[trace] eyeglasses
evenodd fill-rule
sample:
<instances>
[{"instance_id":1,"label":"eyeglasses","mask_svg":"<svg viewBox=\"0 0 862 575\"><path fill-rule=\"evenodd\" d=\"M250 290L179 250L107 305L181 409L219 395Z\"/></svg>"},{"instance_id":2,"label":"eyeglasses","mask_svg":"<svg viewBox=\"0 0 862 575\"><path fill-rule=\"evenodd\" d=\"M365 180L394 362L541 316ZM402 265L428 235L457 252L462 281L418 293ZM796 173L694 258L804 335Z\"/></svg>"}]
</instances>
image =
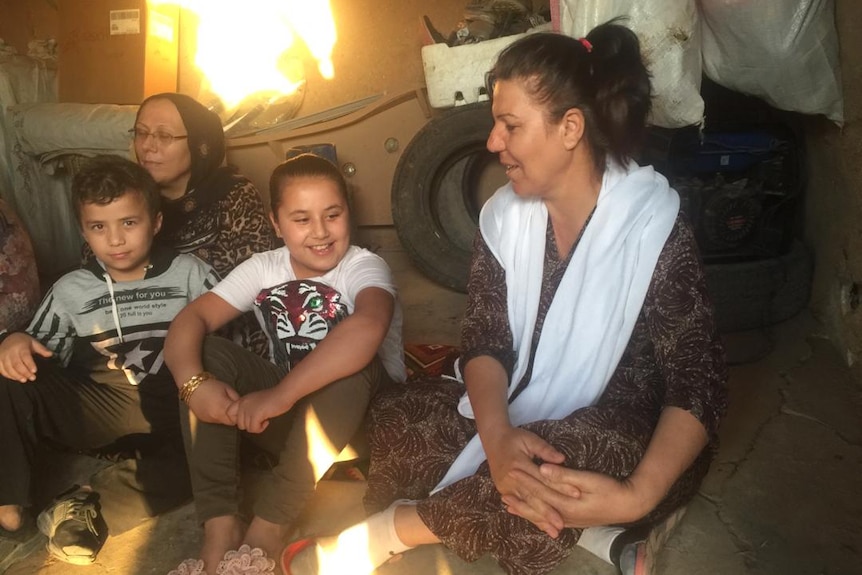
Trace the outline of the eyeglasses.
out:
<instances>
[{"instance_id":1,"label":"eyeglasses","mask_svg":"<svg viewBox=\"0 0 862 575\"><path fill-rule=\"evenodd\" d=\"M151 135L158 147L163 147L169 146L176 140L188 139L188 135L174 135L160 131L150 132L140 128L131 128L129 133L136 143L145 143Z\"/></svg>"}]
</instances>

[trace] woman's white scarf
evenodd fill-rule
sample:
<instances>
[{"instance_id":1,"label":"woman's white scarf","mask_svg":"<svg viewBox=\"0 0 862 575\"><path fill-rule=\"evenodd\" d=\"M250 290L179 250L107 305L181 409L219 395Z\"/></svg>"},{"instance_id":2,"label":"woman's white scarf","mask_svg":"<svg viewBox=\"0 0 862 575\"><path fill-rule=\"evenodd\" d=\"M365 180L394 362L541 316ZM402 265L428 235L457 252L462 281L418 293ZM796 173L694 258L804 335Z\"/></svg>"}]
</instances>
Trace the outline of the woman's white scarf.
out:
<instances>
[{"instance_id":1,"label":"woman's white scarf","mask_svg":"<svg viewBox=\"0 0 862 575\"><path fill-rule=\"evenodd\" d=\"M632 161L626 168L610 161L605 172L594 213L577 245L547 313L541 333L529 384L509 405L510 422L517 427L534 421L559 419L596 402L605 389L627 345L640 312L658 259L676 220L680 199L664 177L649 167L639 167ZM525 199L516 195L510 183L499 189L481 210L479 226L485 242L506 273L508 317L517 355L509 388L510 397L527 370L542 283L548 213L544 203L537 199ZM468 443L437 487L436 491L474 473L485 457L478 434ZM465 393L458 407L463 416L473 418L472 408Z\"/></svg>"}]
</instances>

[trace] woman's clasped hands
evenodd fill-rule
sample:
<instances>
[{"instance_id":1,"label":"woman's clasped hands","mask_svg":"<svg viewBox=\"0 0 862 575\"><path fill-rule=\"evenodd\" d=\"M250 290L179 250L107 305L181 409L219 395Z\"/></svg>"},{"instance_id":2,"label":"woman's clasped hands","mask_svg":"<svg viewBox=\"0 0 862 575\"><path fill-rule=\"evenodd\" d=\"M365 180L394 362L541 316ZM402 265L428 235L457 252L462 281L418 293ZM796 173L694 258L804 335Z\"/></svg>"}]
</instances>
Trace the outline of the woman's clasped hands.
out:
<instances>
[{"instance_id":1,"label":"woman's clasped hands","mask_svg":"<svg viewBox=\"0 0 862 575\"><path fill-rule=\"evenodd\" d=\"M489 435L489 439L483 441L492 479L508 511L525 518L552 537L557 538L561 529L565 527L563 517L550 503L547 499L539 462L546 461L561 464L566 457L534 433L517 427L508 427L504 430Z\"/></svg>"},{"instance_id":2,"label":"woman's clasped hands","mask_svg":"<svg viewBox=\"0 0 862 575\"><path fill-rule=\"evenodd\" d=\"M550 536L556 538L564 527L586 528L601 525L612 525L629 523L643 517L649 510L648 498L639 493L636 485L627 479L619 480L601 473L571 469L547 461L536 466L535 472L527 472L522 469L515 470L513 475L516 480L529 487L523 491L524 497L511 494L503 494L503 502L510 513L528 520Z\"/></svg>"}]
</instances>

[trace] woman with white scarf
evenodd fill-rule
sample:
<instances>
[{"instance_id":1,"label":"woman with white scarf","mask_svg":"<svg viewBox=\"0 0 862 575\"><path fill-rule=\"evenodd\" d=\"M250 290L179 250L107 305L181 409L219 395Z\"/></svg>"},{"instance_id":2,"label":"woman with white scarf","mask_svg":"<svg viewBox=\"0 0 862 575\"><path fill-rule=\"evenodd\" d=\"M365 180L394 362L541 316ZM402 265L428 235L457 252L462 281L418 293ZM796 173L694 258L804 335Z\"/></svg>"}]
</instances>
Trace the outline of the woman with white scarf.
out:
<instances>
[{"instance_id":1,"label":"woman with white scarf","mask_svg":"<svg viewBox=\"0 0 862 575\"><path fill-rule=\"evenodd\" d=\"M543 574L557 566L582 537L595 552L598 535L626 533L596 552L619 564L620 546L669 516L693 496L714 454L718 424L726 409L726 368L692 231L679 211L679 198L663 176L630 160L644 132L650 101L650 83L635 34L613 22L596 28L583 40L555 34L529 34L503 50L488 77L494 123L486 147L499 156L510 181L483 206L468 289L469 301L462 330L461 381L436 380L409 384L379 396L372 407L369 436L372 450L366 506L374 516L332 538L296 542L282 556L284 573L369 573L393 555L423 544L441 543L468 562L490 553L508 574ZM643 546L628 545L621 571L641 575L649 572Z\"/></svg>"}]
</instances>

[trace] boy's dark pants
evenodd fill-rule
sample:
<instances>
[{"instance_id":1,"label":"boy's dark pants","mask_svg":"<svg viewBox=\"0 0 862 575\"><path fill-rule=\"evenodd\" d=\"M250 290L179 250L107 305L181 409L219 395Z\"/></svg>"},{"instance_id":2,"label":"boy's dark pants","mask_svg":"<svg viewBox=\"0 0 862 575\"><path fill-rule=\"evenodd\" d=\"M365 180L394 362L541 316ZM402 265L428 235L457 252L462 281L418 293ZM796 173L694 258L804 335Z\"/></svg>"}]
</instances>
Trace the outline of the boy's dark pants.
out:
<instances>
[{"instance_id":1,"label":"boy's dark pants","mask_svg":"<svg viewBox=\"0 0 862 575\"><path fill-rule=\"evenodd\" d=\"M115 535L132 528L149 518L190 501L191 491L179 424L176 388L169 382L161 382L155 393L140 393L137 386L116 386L94 382L88 377L63 368L52 361L39 361L36 382L21 383L0 377L0 488L0 505L31 505L32 474L38 445L45 444L81 453L116 446L135 451L136 457L123 460L95 474L91 479L90 486L100 494L103 515L111 534Z\"/></svg>"}]
</instances>

